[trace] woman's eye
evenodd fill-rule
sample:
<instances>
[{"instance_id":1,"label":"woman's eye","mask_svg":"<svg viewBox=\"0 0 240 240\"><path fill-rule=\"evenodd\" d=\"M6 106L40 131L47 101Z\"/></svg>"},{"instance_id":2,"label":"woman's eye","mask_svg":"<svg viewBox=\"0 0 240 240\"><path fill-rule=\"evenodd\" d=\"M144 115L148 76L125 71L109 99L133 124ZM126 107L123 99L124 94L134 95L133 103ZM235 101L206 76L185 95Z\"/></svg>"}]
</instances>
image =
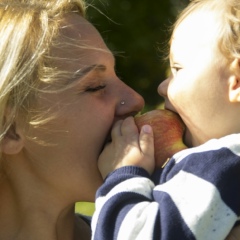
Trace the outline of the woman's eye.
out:
<instances>
[{"instance_id":1,"label":"woman's eye","mask_svg":"<svg viewBox=\"0 0 240 240\"><path fill-rule=\"evenodd\" d=\"M105 85L98 85L100 86L92 87L87 87L86 91L89 92L95 92L103 89L107 86Z\"/></svg>"}]
</instances>

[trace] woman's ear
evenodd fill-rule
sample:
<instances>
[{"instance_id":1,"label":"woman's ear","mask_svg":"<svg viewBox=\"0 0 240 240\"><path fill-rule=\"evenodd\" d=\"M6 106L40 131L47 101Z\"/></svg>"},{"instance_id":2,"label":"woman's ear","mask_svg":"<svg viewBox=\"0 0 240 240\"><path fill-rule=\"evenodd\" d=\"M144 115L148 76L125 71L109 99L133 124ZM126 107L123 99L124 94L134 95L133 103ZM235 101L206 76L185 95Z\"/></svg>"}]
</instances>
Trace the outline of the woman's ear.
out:
<instances>
[{"instance_id":1,"label":"woman's ear","mask_svg":"<svg viewBox=\"0 0 240 240\"><path fill-rule=\"evenodd\" d=\"M6 154L11 155L19 153L22 149L24 145L23 141L23 137L20 130L17 128L15 123L13 123L9 128L2 141L1 148L2 152Z\"/></svg>"},{"instance_id":2,"label":"woman's ear","mask_svg":"<svg viewBox=\"0 0 240 240\"><path fill-rule=\"evenodd\" d=\"M235 58L233 62L232 61L231 65L233 73L230 78L229 81L229 98L230 102L240 102L240 59Z\"/></svg>"}]
</instances>

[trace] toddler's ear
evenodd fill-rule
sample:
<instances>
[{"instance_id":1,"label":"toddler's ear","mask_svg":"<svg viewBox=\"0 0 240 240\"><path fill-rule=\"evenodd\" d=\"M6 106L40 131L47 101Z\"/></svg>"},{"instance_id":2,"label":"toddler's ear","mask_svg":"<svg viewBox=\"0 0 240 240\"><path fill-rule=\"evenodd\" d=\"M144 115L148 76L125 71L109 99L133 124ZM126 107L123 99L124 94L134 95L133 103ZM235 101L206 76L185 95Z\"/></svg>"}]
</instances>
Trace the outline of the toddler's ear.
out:
<instances>
[{"instance_id":1,"label":"toddler's ear","mask_svg":"<svg viewBox=\"0 0 240 240\"><path fill-rule=\"evenodd\" d=\"M230 78L229 81L229 98L230 102L240 102L240 59L235 58L233 62L232 61L231 65L233 73Z\"/></svg>"},{"instance_id":2,"label":"toddler's ear","mask_svg":"<svg viewBox=\"0 0 240 240\"><path fill-rule=\"evenodd\" d=\"M11 125L4 137L2 141L1 147L1 151L6 154L11 155L19 153L22 149L24 145L24 144L21 132L17 129L16 125L15 123Z\"/></svg>"}]
</instances>

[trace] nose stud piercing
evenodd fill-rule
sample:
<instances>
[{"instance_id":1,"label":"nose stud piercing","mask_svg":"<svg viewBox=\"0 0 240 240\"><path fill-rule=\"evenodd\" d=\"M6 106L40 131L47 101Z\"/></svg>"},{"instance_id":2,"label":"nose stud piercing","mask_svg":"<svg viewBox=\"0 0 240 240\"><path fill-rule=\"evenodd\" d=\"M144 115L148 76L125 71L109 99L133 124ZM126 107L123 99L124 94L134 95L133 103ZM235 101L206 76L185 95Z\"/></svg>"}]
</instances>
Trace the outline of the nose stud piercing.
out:
<instances>
[{"instance_id":1,"label":"nose stud piercing","mask_svg":"<svg viewBox=\"0 0 240 240\"><path fill-rule=\"evenodd\" d=\"M121 101L120 104L123 105L125 104L125 101Z\"/></svg>"}]
</instances>

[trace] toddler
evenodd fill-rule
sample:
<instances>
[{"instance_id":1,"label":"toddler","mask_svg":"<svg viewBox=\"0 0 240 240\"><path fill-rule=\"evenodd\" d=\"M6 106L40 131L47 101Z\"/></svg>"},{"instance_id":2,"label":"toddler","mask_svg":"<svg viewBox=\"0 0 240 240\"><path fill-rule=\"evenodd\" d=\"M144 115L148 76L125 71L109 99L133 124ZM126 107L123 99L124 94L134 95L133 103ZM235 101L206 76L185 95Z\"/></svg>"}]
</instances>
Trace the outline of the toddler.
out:
<instances>
[{"instance_id":1,"label":"toddler","mask_svg":"<svg viewBox=\"0 0 240 240\"><path fill-rule=\"evenodd\" d=\"M233 227L239 223L240 209L240 65L240 0L193 0L181 14L175 24L170 41L170 51L169 56L172 75L159 85L158 91L165 99L165 108L176 112L180 115L186 126L184 141L189 148L175 154L163 169L154 170L153 132L150 126L144 125L139 135L133 116L117 122L112 130L112 142L106 146L99 159L99 168L105 181L96 194L96 210L92 221L93 239L100 240L109 240L118 239L122 240L149 239L179 240L184 239L215 240L225 239Z\"/></svg>"}]
</instances>

